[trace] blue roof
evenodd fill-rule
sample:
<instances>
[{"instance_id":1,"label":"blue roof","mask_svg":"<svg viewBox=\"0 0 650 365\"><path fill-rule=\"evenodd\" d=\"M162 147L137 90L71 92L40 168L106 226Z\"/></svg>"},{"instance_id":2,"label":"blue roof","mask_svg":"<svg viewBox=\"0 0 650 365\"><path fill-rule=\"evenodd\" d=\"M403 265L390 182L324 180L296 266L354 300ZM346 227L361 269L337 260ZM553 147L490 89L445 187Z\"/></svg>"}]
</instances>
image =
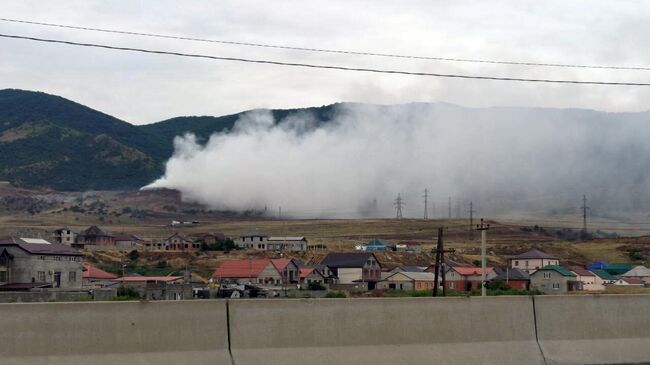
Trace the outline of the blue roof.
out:
<instances>
[{"instance_id":1,"label":"blue roof","mask_svg":"<svg viewBox=\"0 0 650 365\"><path fill-rule=\"evenodd\" d=\"M607 262L603 261L595 261L591 263L590 263L585 266L586 269L591 270L601 270L606 269L609 265Z\"/></svg>"},{"instance_id":2,"label":"blue roof","mask_svg":"<svg viewBox=\"0 0 650 365\"><path fill-rule=\"evenodd\" d=\"M389 245L391 244L386 241L378 239L374 239L376 240L371 241L366 244L367 248L369 246L391 246Z\"/></svg>"}]
</instances>

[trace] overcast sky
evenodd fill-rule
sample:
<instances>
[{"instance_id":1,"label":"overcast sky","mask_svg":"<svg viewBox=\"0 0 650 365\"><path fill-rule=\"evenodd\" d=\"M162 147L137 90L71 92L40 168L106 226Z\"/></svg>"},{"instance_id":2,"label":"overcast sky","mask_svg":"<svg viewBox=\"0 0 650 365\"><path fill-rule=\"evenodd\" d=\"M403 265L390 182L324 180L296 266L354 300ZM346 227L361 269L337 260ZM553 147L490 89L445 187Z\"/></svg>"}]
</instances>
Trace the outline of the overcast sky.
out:
<instances>
[{"instance_id":1,"label":"overcast sky","mask_svg":"<svg viewBox=\"0 0 650 365\"><path fill-rule=\"evenodd\" d=\"M638 1L461 1L191 1L47 1L3 0L0 4L0 17L17 19L224 40L430 56L604 65L650 66L650 21L650 2ZM649 109L650 87L553 85L372 74L248 64L82 48L0 38L0 88L32 89L60 95L138 125L182 115L222 115L255 108L286 108L322 105L342 101L390 104L410 102L449 102L467 106L511 106L575 107L612 111L640 111ZM0 22L0 33L33 36L214 55L442 73L584 80L650 82L650 71L621 71L490 65L311 53L127 36Z\"/></svg>"}]
</instances>

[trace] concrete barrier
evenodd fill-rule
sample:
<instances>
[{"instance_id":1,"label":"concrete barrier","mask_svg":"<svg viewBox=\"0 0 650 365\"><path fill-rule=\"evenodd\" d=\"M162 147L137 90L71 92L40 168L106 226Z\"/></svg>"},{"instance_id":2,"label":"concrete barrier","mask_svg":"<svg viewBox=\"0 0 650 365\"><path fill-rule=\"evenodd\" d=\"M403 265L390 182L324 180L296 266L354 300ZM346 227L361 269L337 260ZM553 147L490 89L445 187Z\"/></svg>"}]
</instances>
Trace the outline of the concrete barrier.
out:
<instances>
[{"instance_id":1,"label":"concrete barrier","mask_svg":"<svg viewBox=\"0 0 650 365\"><path fill-rule=\"evenodd\" d=\"M488 298L395 298L292 300L239 300L229 302L231 347L235 365L262 364L270 365L285 364L455 364L536 365L544 362L536 342L532 299L528 297L492 297Z\"/></svg>"},{"instance_id":2,"label":"concrete barrier","mask_svg":"<svg viewBox=\"0 0 650 365\"><path fill-rule=\"evenodd\" d=\"M179 364L231 364L228 348L226 301L197 301L171 302L137 302L0 304L0 364L5 365L79 365L150 364L154 365Z\"/></svg>"},{"instance_id":3,"label":"concrete barrier","mask_svg":"<svg viewBox=\"0 0 650 365\"><path fill-rule=\"evenodd\" d=\"M548 364L650 364L650 295L600 295L598 296L545 296L535 297L535 304L539 342Z\"/></svg>"}]
</instances>

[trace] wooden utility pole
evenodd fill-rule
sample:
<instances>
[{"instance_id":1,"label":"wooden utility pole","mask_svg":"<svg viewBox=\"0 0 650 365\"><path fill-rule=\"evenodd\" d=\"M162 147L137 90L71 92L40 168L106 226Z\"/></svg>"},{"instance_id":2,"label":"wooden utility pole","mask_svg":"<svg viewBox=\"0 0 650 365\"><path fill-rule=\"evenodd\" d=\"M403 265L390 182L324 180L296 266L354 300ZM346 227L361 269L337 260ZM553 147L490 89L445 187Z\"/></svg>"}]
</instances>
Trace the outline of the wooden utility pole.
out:
<instances>
[{"instance_id":1,"label":"wooden utility pole","mask_svg":"<svg viewBox=\"0 0 650 365\"><path fill-rule=\"evenodd\" d=\"M438 233L437 248L434 250L432 250L436 255L434 267L435 272L434 275L434 287L432 295L437 296L439 277L440 275L442 279L442 296L446 296L446 285L445 264L444 253L451 253L456 251L453 249L444 250L444 241L443 234L445 227L438 227Z\"/></svg>"},{"instance_id":2,"label":"wooden utility pole","mask_svg":"<svg viewBox=\"0 0 650 365\"><path fill-rule=\"evenodd\" d=\"M477 230L481 231L481 263L482 267L481 274L482 279L481 282L481 294L484 298L486 295L486 233L489 228L490 224L484 224L484 220L482 218L480 225L477 225Z\"/></svg>"}]
</instances>

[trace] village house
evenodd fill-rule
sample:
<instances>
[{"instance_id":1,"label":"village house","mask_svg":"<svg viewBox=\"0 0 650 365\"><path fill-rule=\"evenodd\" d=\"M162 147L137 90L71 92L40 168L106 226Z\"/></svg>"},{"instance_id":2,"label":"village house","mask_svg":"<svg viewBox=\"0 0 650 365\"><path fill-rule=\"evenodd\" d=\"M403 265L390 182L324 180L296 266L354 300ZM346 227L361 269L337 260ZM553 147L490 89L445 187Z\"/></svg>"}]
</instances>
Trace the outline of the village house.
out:
<instances>
[{"instance_id":1,"label":"village house","mask_svg":"<svg viewBox=\"0 0 650 365\"><path fill-rule=\"evenodd\" d=\"M83 263L82 282L82 286L85 287L95 288L108 286L113 284L115 280L119 276L107 272L100 269L88 263Z\"/></svg>"},{"instance_id":2,"label":"village house","mask_svg":"<svg viewBox=\"0 0 650 365\"><path fill-rule=\"evenodd\" d=\"M565 293L569 291L582 290L582 282L576 280L576 275L567 269L557 265L547 265L530 274L531 289L535 289L547 294L554 294Z\"/></svg>"},{"instance_id":3,"label":"village house","mask_svg":"<svg viewBox=\"0 0 650 365\"><path fill-rule=\"evenodd\" d=\"M196 251L200 249L200 244L195 242L186 236L178 233L175 234L167 238L163 243L166 251Z\"/></svg>"},{"instance_id":4,"label":"village house","mask_svg":"<svg viewBox=\"0 0 650 365\"><path fill-rule=\"evenodd\" d=\"M373 289L375 282L381 279L381 265L375 256L372 252L351 252L349 253L329 253L319 264L329 266L337 280L337 284L355 284L360 282L364 283L368 283L368 289Z\"/></svg>"},{"instance_id":5,"label":"village house","mask_svg":"<svg viewBox=\"0 0 650 365\"><path fill-rule=\"evenodd\" d=\"M389 242L379 239L375 239L363 245L362 247L365 247L365 251L372 252L379 252L392 251L392 246Z\"/></svg>"},{"instance_id":6,"label":"village house","mask_svg":"<svg viewBox=\"0 0 650 365\"><path fill-rule=\"evenodd\" d=\"M207 244L215 244L224 242L228 239L225 234L218 232L211 232L209 233L199 233L191 235L191 236L195 241Z\"/></svg>"},{"instance_id":7,"label":"village house","mask_svg":"<svg viewBox=\"0 0 650 365\"><path fill-rule=\"evenodd\" d=\"M281 275L283 284L294 284L299 283L299 268L298 264L294 261L289 259L272 259L271 261Z\"/></svg>"},{"instance_id":8,"label":"village house","mask_svg":"<svg viewBox=\"0 0 650 365\"><path fill-rule=\"evenodd\" d=\"M636 266L619 277L626 279L631 278L638 279L642 281L646 284L650 284L650 269L644 266L640 265Z\"/></svg>"},{"instance_id":9,"label":"village house","mask_svg":"<svg viewBox=\"0 0 650 365\"><path fill-rule=\"evenodd\" d=\"M402 252L415 254L419 254L423 251L422 250L421 244L415 241L401 241L395 245L395 251L398 252Z\"/></svg>"},{"instance_id":10,"label":"village house","mask_svg":"<svg viewBox=\"0 0 650 365\"><path fill-rule=\"evenodd\" d=\"M333 284L337 282L337 279L334 273L329 266L321 264L317 264L312 266L318 270L321 275L325 278L325 282L328 284Z\"/></svg>"},{"instance_id":11,"label":"village house","mask_svg":"<svg viewBox=\"0 0 650 365\"><path fill-rule=\"evenodd\" d=\"M643 287L646 285L645 284L642 280L634 278L619 278L612 283L612 285L617 286L630 286Z\"/></svg>"},{"instance_id":12,"label":"village house","mask_svg":"<svg viewBox=\"0 0 650 365\"><path fill-rule=\"evenodd\" d=\"M120 248L129 249L137 249L145 247L146 242L142 239L135 235L126 233L119 233L114 235L115 242L115 246Z\"/></svg>"},{"instance_id":13,"label":"village house","mask_svg":"<svg viewBox=\"0 0 650 365\"><path fill-rule=\"evenodd\" d=\"M603 285L607 285L612 284L618 279L606 271L604 270L589 270L592 272L602 280L603 284Z\"/></svg>"},{"instance_id":14,"label":"village house","mask_svg":"<svg viewBox=\"0 0 650 365\"><path fill-rule=\"evenodd\" d=\"M317 283L325 287L326 282L326 278L314 267L300 267L299 271L300 283L303 288L308 288L310 283Z\"/></svg>"},{"instance_id":15,"label":"village house","mask_svg":"<svg viewBox=\"0 0 650 365\"><path fill-rule=\"evenodd\" d=\"M283 279L276 266L268 259L254 259L248 260L242 259L240 260L229 260L223 261L212 275L213 280L219 283L252 284L256 284L268 286L280 286Z\"/></svg>"},{"instance_id":16,"label":"village house","mask_svg":"<svg viewBox=\"0 0 650 365\"><path fill-rule=\"evenodd\" d=\"M497 267L494 268L496 275L492 281L498 280L504 283L513 289L522 290L529 290L530 286L530 278L529 274L525 271L517 268L508 268L504 269Z\"/></svg>"},{"instance_id":17,"label":"village house","mask_svg":"<svg viewBox=\"0 0 650 365\"><path fill-rule=\"evenodd\" d=\"M255 231L249 232L242 235L239 238L235 243L239 249L247 249L261 251L266 251L268 242L268 235Z\"/></svg>"},{"instance_id":18,"label":"village house","mask_svg":"<svg viewBox=\"0 0 650 365\"><path fill-rule=\"evenodd\" d=\"M446 289L450 291L463 291L468 292L474 290L480 290L482 286L482 268L475 267L447 266L445 276ZM492 267L486 267L486 281L488 282L494 279L497 275Z\"/></svg>"},{"instance_id":19,"label":"village house","mask_svg":"<svg viewBox=\"0 0 650 365\"><path fill-rule=\"evenodd\" d=\"M77 244L81 247L88 245L115 246L115 236L111 234L97 226L91 226L85 230L81 231L77 236L76 244Z\"/></svg>"},{"instance_id":20,"label":"village house","mask_svg":"<svg viewBox=\"0 0 650 365\"><path fill-rule=\"evenodd\" d=\"M435 274L430 272L397 272L378 282L376 288L381 289L407 290L412 291L422 291L433 290L435 286Z\"/></svg>"},{"instance_id":21,"label":"village house","mask_svg":"<svg viewBox=\"0 0 650 365\"><path fill-rule=\"evenodd\" d=\"M295 237L267 237L267 251L307 251L308 242L306 238L301 236Z\"/></svg>"},{"instance_id":22,"label":"village house","mask_svg":"<svg viewBox=\"0 0 650 365\"><path fill-rule=\"evenodd\" d=\"M600 291L605 290L604 281L598 276L592 272L582 267L578 266L569 266L568 269L576 275L576 280L582 282L582 289L586 291Z\"/></svg>"},{"instance_id":23,"label":"village house","mask_svg":"<svg viewBox=\"0 0 650 365\"><path fill-rule=\"evenodd\" d=\"M72 246L76 243L77 233L69 227L63 227L58 229L53 232L53 241L59 243L65 244L71 246Z\"/></svg>"},{"instance_id":24,"label":"village house","mask_svg":"<svg viewBox=\"0 0 650 365\"><path fill-rule=\"evenodd\" d=\"M27 290L31 288L42 287L73 289L79 289L82 285L82 267L83 255L76 250L64 244L53 242L38 238L24 238L10 237L0 239L0 290Z\"/></svg>"},{"instance_id":25,"label":"village house","mask_svg":"<svg viewBox=\"0 0 650 365\"><path fill-rule=\"evenodd\" d=\"M127 276L115 279L115 286L120 286L133 289L139 294L142 299L151 300L177 300L192 299L193 295L192 286L187 282L183 276Z\"/></svg>"},{"instance_id":26,"label":"village house","mask_svg":"<svg viewBox=\"0 0 650 365\"><path fill-rule=\"evenodd\" d=\"M559 265L559 259L553 255L551 255L536 249L532 249L524 253L515 256L510 259L510 268L516 268L521 269L525 271L530 274L543 267L549 265Z\"/></svg>"}]
</instances>

